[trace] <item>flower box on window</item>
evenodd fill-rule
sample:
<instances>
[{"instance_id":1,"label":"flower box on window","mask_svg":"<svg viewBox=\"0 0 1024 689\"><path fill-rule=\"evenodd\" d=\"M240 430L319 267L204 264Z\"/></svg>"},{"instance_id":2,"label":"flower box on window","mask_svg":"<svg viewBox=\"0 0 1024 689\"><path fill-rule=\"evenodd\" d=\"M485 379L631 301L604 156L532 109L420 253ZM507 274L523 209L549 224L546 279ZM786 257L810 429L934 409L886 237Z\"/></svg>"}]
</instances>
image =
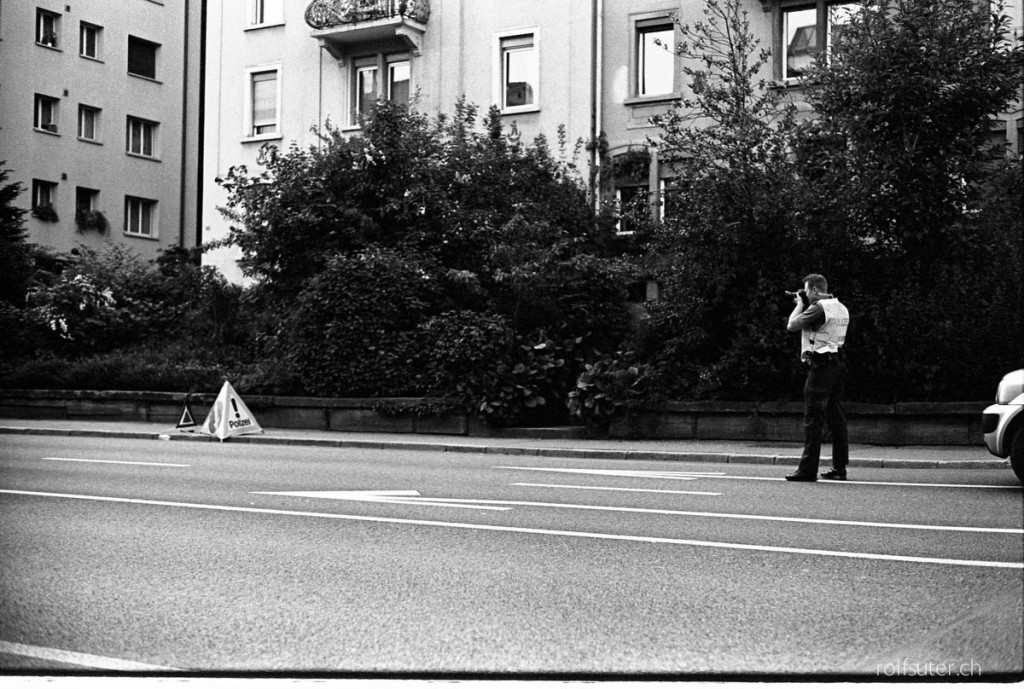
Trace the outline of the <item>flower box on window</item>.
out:
<instances>
[{"instance_id":1,"label":"flower box on window","mask_svg":"<svg viewBox=\"0 0 1024 689\"><path fill-rule=\"evenodd\" d=\"M107 220L102 212L93 210L78 209L76 213L75 221L79 231L94 230L102 234L106 232L108 225Z\"/></svg>"},{"instance_id":2,"label":"flower box on window","mask_svg":"<svg viewBox=\"0 0 1024 689\"><path fill-rule=\"evenodd\" d=\"M52 205L40 205L32 209L32 215L38 219L47 222L55 222L59 219L56 211Z\"/></svg>"}]
</instances>

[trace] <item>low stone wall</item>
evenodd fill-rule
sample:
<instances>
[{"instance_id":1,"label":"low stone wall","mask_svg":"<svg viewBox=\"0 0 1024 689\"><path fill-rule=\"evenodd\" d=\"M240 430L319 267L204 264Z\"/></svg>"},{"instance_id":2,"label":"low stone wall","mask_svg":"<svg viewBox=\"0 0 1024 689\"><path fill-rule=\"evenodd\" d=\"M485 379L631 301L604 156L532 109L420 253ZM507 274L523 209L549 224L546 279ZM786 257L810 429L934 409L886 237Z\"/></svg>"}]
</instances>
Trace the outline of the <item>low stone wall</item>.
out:
<instances>
[{"instance_id":1,"label":"low stone wall","mask_svg":"<svg viewBox=\"0 0 1024 689\"><path fill-rule=\"evenodd\" d=\"M659 439L729 439L763 441L786 441L803 442L803 403L780 403L678 402L667 404L663 410L633 414L614 420L610 430L610 436ZM894 445L944 445L963 446L982 445L984 441L981 426L982 412L989 402L961 402L957 403L910 403L891 405L878 405L851 403L845 404L851 441L861 444Z\"/></svg>"},{"instance_id":2,"label":"low stone wall","mask_svg":"<svg viewBox=\"0 0 1024 689\"><path fill-rule=\"evenodd\" d=\"M374 408L416 404L426 400L415 398L364 399L360 398L317 398L246 395L242 397L262 427L358 432L378 432L484 436L504 435L510 432L493 429L466 412L455 410L434 416L381 414ZM689 439L730 439L760 441L802 441L802 403L671 402L657 412L634 413L615 420L608 433L612 438ZM0 390L0 418L107 420L140 421L177 424L187 403L195 421L201 424L217 395L153 392ZM981 414L987 402L915 403L892 405L847 404L851 441L862 444L897 445L982 445Z\"/></svg>"}]
</instances>

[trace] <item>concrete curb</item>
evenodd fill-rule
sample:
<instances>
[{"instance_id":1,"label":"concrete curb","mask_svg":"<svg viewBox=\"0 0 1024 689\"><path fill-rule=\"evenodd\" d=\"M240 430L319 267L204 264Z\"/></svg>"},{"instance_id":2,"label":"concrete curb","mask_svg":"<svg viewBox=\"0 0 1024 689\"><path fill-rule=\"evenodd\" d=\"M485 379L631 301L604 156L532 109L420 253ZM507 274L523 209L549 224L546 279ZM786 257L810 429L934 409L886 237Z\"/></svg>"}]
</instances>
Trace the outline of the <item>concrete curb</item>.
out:
<instances>
[{"instance_id":1,"label":"concrete curb","mask_svg":"<svg viewBox=\"0 0 1024 689\"><path fill-rule=\"evenodd\" d=\"M232 437L228 442L237 443L386 450L425 451L590 459L685 461L701 463L750 464L796 466L800 456L693 452L559 448L418 442L384 441L289 437L270 437L258 435ZM44 435L173 441L178 442L219 442L215 437L185 433L177 434L153 432L17 427L0 427L0 434ZM849 467L908 469L1010 469L1009 460L993 459L962 461L856 458L850 458Z\"/></svg>"}]
</instances>

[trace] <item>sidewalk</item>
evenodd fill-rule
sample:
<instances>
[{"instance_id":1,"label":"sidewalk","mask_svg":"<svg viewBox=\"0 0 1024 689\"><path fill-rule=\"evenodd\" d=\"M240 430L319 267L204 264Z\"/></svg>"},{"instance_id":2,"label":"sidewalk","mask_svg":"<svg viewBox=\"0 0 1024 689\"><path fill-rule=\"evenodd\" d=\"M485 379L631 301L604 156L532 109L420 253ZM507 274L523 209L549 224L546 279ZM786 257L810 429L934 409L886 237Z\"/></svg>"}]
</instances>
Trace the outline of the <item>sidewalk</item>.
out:
<instances>
[{"instance_id":1,"label":"sidewalk","mask_svg":"<svg viewBox=\"0 0 1024 689\"><path fill-rule=\"evenodd\" d=\"M629 460L662 460L796 466L802 449L800 443L714 440L642 440L502 437L483 437L382 433L362 433L270 428L265 433L233 437L224 442L239 443L300 445L325 447L428 451ZM850 449L850 467L898 468L1009 469L1009 462L990 455L985 447L921 446L875 446L853 444ZM24 434L145 439L171 441L218 442L212 436L183 432L166 423L111 421L0 419L0 448L4 434ZM830 455L830 445L824 444L822 465L827 467Z\"/></svg>"}]
</instances>

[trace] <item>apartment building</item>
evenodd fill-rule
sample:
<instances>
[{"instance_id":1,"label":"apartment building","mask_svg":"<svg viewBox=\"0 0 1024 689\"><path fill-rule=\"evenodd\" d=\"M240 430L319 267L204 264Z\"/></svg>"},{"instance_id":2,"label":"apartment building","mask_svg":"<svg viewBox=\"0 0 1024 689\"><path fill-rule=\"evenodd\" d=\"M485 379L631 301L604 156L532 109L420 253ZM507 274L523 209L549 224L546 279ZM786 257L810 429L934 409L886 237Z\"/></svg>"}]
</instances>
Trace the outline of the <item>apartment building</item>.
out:
<instances>
[{"instance_id":1,"label":"apartment building","mask_svg":"<svg viewBox=\"0 0 1024 689\"><path fill-rule=\"evenodd\" d=\"M144 258L153 258L168 247L197 245L199 205L202 7L200 0L0 0L0 159L11 172L9 181L21 182L26 190L17 203L32 212L25 218L30 241L60 252L111 242L124 245Z\"/></svg>"},{"instance_id":2,"label":"apartment building","mask_svg":"<svg viewBox=\"0 0 1024 689\"><path fill-rule=\"evenodd\" d=\"M483 109L497 105L507 126L515 125L526 139L543 132L551 140L562 125L570 142L606 136L608 156L629 156L645 161L647 172L601 181L601 189L625 202L638 197L649 201L652 214L659 212L658 193L671 171L659 162L650 117L670 108L685 92L678 57L660 47L680 40L674 15L687 25L703 19L704 2L693 0L249 0L210 0L207 17L207 67L202 221L204 241L226 237L229 225L218 210L227 198L215 180L235 164L256 169L259 150L265 145L308 147L317 143L311 128L329 122L347 132L358 133L360 117L378 97L405 102L418 93L417 109L430 114L451 112L460 96ZM816 36L828 37L852 10L852 5L821 0L743 0L752 28L775 56L766 77L793 85L812 58ZM242 279L232 249L218 249L203 258L233 280ZM1019 151L1020 109L995 124ZM595 160L580 160L584 169Z\"/></svg>"}]
</instances>

